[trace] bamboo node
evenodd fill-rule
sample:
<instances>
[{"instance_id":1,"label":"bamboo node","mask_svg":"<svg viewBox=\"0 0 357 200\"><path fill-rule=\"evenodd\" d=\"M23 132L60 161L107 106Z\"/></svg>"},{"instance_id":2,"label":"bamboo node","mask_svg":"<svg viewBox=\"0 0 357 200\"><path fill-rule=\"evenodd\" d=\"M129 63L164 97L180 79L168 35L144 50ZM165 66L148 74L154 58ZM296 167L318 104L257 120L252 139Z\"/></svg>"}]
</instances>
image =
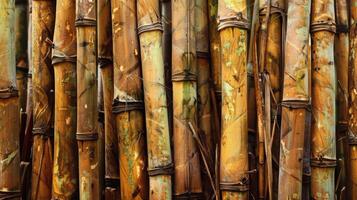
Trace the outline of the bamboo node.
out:
<instances>
[{"instance_id":1,"label":"bamboo node","mask_svg":"<svg viewBox=\"0 0 357 200\"><path fill-rule=\"evenodd\" d=\"M209 52L197 51L196 52L196 57L198 58L209 59L210 57L210 53Z\"/></svg>"},{"instance_id":2,"label":"bamboo node","mask_svg":"<svg viewBox=\"0 0 357 200\"><path fill-rule=\"evenodd\" d=\"M17 97L18 95L18 90L13 86L8 87L10 88L0 89L0 99L5 99L13 97Z\"/></svg>"},{"instance_id":3,"label":"bamboo node","mask_svg":"<svg viewBox=\"0 0 357 200\"><path fill-rule=\"evenodd\" d=\"M237 183L227 182L221 182L220 185L220 189L224 191L242 192L245 192L249 190L249 179L243 177L241 181Z\"/></svg>"},{"instance_id":4,"label":"bamboo node","mask_svg":"<svg viewBox=\"0 0 357 200\"><path fill-rule=\"evenodd\" d=\"M142 101L136 102L121 102L117 99L115 99L113 103L112 112L112 113L117 114L124 112L126 112L136 110L144 110L144 103Z\"/></svg>"},{"instance_id":5,"label":"bamboo node","mask_svg":"<svg viewBox=\"0 0 357 200\"><path fill-rule=\"evenodd\" d=\"M90 133L92 132L85 133L81 133L77 132L76 135L77 142L78 141L94 141L98 139L98 133Z\"/></svg>"},{"instance_id":6,"label":"bamboo node","mask_svg":"<svg viewBox=\"0 0 357 200\"><path fill-rule=\"evenodd\" d=\"M311 110L311 103L309 99L309 101L303 100L288 100L290 101L285 101L281 102L281 106L284 107L291 109L305 109L309 111Z\"/></svg>"},{"instance_id":7,"label":"bamboo node","mask_svg":"<svg viewBox=\"0 0 357 200\"><path fill-rule=\"evenodd\" d=\"M240 12L239 12L235 15L237 16L221 17L217 16L217 24L218 22L217 30L219 31L225 28L234 27L243 29L248 30L250 29L250 24L248 20L244 18L243 19L243 14Z\"/></svg>"},{"instance_id":8,"label":"bamboo node","mask_svg":"<svg viewBox=\"0 0 357 200\"><path fill-rule=\"evenodd\" d=\"M325 158L321 156L322 157L311 158L310 162L312 167L325 168L335 168L337 165L337 161L336 159L326 158Z\"/></svg>"},{"instance_id":9,"label":"bamboo node","mask_svg":"<svg viewBox=\"0 0 357 200\"><path fill-rule=\"evenodd\" d=\"M280 14L283 18L286 14L286 13L283 8L279 7L278 1L276 6L271 6L270 8L270 12L271 16L273 14ZM259 13L261 16L265 16L267 11L267 7L262 8L259 12Z\"/></svg>"},{"instance_id":10,"label":"bamboo node","mask_svg":"<svg viewBox=\"0 0 357 200\"><path fill-rule=\"evenodd\" d=\"M76 27L83 26L96 26L97 24L96 20L94 19L82 18L78 18L77 20L76 18L75 25Z\"/></svg>"},{"instance_id":11,"label":"bamboo node","mask_svg":"<svg viewBox=\"0 0 357 200\"><path fill-rule=\"evenodd\" d=\"M20 198L22 193L21 194L21 190L8 190L7 188L4 188L0 189L0 199L3 200L9 200L13 199Z\"/></svg>"},{"instance_id":12,"label":"bamboo node","mask_svg":"<svg viewBox=\"0 0 357 200\"><path fill-rule=\"evenodd\" d=\"M33 136L39 135L44 137L45 138L53 137L54 135L53 136L53 131L49 131L52 129L49 127L33 127L32 132Z\"/></svg>"},{"instance_id":13,"label":"bamboo node","mask_svg":"<svg viewBox=\"0 0 357 200\"><path fill-rule=\"evenodd\" d=\"M169 164L161 166L157 166L151 169L148 169L148 174L151 178L153 176L164 175L172 175L174 172L174 167L173 163L169 163Z\"/></svg>"},{"instance_id":14,"label":"bamboo node","mask_svg":"<svg viewBox=\"0 0 357 200\"><path fill-rule=\"evenodd\" d=\"M197 75L187 71L181 71L183 72L173 73L172 75L172 79L170 79L174 82L187 81L196 81L197 79Z\"/></svg>"},{"instance_id":15,"label":"bamboo node","mask_svg":"<svg viewBox=\"0 0 357 200\"><path fill-rule=\"evenodd\" d=\"M334 21L328 20L330 21L320 21L312 22L310 28L310 32L312 33L320 31L328 31L334 33L336 33L336 23Z\"/></svg>"},{"instance_id":16,"label":"bamboo node","mask_svg":"<svg viewBox=\"0 0 357 200\"><path fill-rule=\"evenodd\" d=\"M163 30L163 26L161 22L161 21L157 22L154 22L156 23L142 25L138 26L137 31L138 29L138 35L139 35L145 32L156 31L157 31L157 30L162 32Z\"/></svg>"},{"instance_id":17,"label":"bamboo node","mask_svg":"<svg viewBox=\"0 0 357 200\"><path fill-rule=\"evenodd\" d=\"M190 200L192 199L197 200L204 199L204 197L203 193L199 193L185 192L187 193L180 194L176 194L174 195L174 199L184 200L188 199L186 200Z\"/></svg>"},{"instance_id":18,"label":"bamboo node","mask_svg":"<svg viewBox=\"0 0 357 200\"><path fill-rule=\"evenodd\" d=\"M349 28L347 24L337 24L336 27L336 33L348 33L349 32Z\"/></svg>"}]
</instances>

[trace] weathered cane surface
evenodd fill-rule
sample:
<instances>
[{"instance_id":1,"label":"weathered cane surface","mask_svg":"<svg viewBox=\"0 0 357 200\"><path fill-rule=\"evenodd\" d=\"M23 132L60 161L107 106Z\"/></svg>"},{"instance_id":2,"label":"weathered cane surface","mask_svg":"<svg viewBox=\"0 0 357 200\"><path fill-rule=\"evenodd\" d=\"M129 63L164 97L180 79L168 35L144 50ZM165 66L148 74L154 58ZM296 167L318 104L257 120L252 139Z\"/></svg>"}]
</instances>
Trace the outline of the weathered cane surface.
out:
<instances>
[{"instance_id":1,"label":"weathered cane surface","mask_svg":"<svg viewBox=\"0 0 357 200\"><path fill-rule=\"evenodd\" d=\"M125 1L115 0L112 3L112 20L114 71L114 104L113 111L115 115L119 146L120 179L121 199L148 199L148 190L147 165L146 142L143 93L143 89L141 75L140 52L138 41L137 28L137 17L136 0Z\"/></svg>"},{"instance_id":2,"label":"weathered cane surface","mask_svg":"<svg viewBox=\"0 0 357 200\"><path fill-rule=\"evenodd\" d=\"M164 65L162 33L163 29L159 13L159 0L137 0L137 6L138 30L139 32L144 89L144 94L146 117L147 143L148 151L148 166L150 189L149 191L150 199L156 200L161 199L171 199L172 194L171 173L173 168L171 151L170 146L167 97L165 85L165 70Z\"/></svg>"},{"instance_id":3,"label":"weathered cane surface","mask_svg":"<svg viewBox=\"0 0 357 200\"><path fill-rule=\"evenodd\" d=\"M32 178L31 199L36 200L47 200L51 198L53 160L52 137L51 129L53 117L54 99L54 84L53 67L51 61L51 44L47 41L53 39L53 35L55 18L55 2L51 0L52 1L33 1L32 6L32 21L33 25L32 36L32 47L33 77L32 81L33 91L33 103L34 115L33 119L34 123L33 128L34 141L32 171Z\"/></svg>"},{"instance_id":4,"label":"weathered cane surface","mask_svg":"<svg viewBox=\"0 0 357 200\"><path fill-rule=\"evenodd\" d=\"M311 197L314 199L335 199L335 176L336 156L336 131L335 127L336 123L336 76L334 60L334 36L336 29L334 4L334 0L312 0L311 16L312 16L311 24L312 46L312 107L311 152Z\"/></svg>"},{"instance_id":5,"label":"weathered cane surface","mask_svg":"<svg viewBox=\"0 0 357 200\"><path fill-rule=\"evenodd\" d=\"M279 185L284 184L285 186L279 188L278 198L281 200L289 199L301 199L302 189L302 175L304 144L306 110L309 105L309 83L308 60L308 50L310 18L310 12L311 0L304 0L300 1L288 1L287 28L285 46L285 63L283 87L282 114L280 148L279 177Z\"/></svg>"},{"instance_id":6,"label":"weathered cane surface","mask_svg":"<svg viewBox=\"0 0 357 200\"><path fill-rule=\"evenodd\" d=\"M55 101L54 142L54 153L52 195L52 199L65 200L78 199L79 195L78 188L78 151L76 139L77 100L77 92L76 85L77 81L76 68L76 47L75 10L75 0L56 1L56 11L54 37L54 47L52 51L52 64L54 65L55 87L55 99L59 99L62 101Z\"/></svg>"},{"instance_id":7,"label":"weathered cane surface","mask_svg":"<svg viewBox=\"0 0 357 200\"><path fill-rule=\"evenodd\" d=\"M0 198L20 199L20 163L19 130L20 126L19 119L19 111L18 92L16 88L15 55L15 0L0 1L0 59L2 63L0 69L0 147Z\"/></svg>"},{"instance_id":8,"label":"weathered cane surface","mask_svg":"<svg viewBox=\"0 0 357 200\"><path fill-rule=\"evenodd\" d=\"M199 151L194 140L193 133L189 126L190 122L197 128L197 77L195 33L195 1L187 0L172 1L172 68L173 102L173 132L174 154L175 172L174 191L173 195L177 197L195 198L202 195L202 187L200 169Z\"/></svg>"}]
</instances>

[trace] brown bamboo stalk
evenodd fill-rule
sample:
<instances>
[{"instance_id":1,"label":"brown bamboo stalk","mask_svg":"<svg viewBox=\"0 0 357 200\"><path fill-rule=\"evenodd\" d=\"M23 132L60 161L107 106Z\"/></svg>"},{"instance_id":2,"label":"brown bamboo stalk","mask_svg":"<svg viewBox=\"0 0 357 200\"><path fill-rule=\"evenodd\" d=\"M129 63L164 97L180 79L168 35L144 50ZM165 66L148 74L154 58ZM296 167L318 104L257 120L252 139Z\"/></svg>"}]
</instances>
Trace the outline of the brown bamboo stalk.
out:
<instances>
[{"instance_id":1,"label":"brown bamboo stalk","mask_svg":"<svg viewBox=\"0 0 357 200\"><path fill-rule=\"evenodd\" d=\"M76 84L77 80L76 71L76 47L75 12L75 0L64 0L62 1L57 1L56 8L55 26L54 35L54 48L52 52L52 63L54 66L55 88L55 111L54 134L54 153L52 194L52 198L57 199L78 199L78 151L76 137L77 99L77 93Z\"/></svg>"},{"instance_id":2,"label":"brown bamboo stalk","mask_svg":"<svg viewBox=\"0 0 357 200\"><path fill-rule=\"evenodd\" d=\"M100 172L101 167L100 158L100 136L98 133L98 127L97 114L98 110L97 99L97 48L96 50L97 42L96 26L97 20L96 0L76 0L76 19L75 23L77 32L77 113L77 132L76 136L78 144L79 168L79 185L80 199L94 199L92 200L101 199L102 191Z\"/></svg>"},{"instance_id":3,"label":"brown bamboo stalk","mask_svg":"<svg viewBox=\"0 0 357 200\"><path fill-rule=\"evenodd\" d=\"M198 119L199 137L203 144L203 147L206 153L202 159L201 157L202 162L205 158L207 161L208 169L206 169L204 165L201 165L202 179L202 183L204 195L205 199L211 199L214 194L209 175L210 172L211 174L214 170L214 162L212 158L214 158L214 151L215 147L213 137L212 124L213 120L211 115L212 111L210 92L211 86L210 82L211 80L210 76L211 72L210 68L209 37L208 8L208 0L196 0L195 15L196 48L197 64L197 95L198 103L197 101Z\"/></svg>"},{"instance_id":4,"label":"brown bamboo stalk","mask_svg":"<svg viewBox=\"0 0 357 200\"><path fill-rule=\"evenodd\" d=\"M52 176L53 161L52 136L51 130L53 115L54 97L53 91L54 87L53 68L51 61L51 44L47 41L53 39L53 35L55 16L55 2L51 0L52 1L33 1L32 6L32 21L33 25L32 38L32 45L33 79L33 94L34 124L33 128L34 142L32 166L32 178L31 199L36 200L46 200L51 198Z\"/></svg>"},{"instance_id":5,"label":"brown bamboo stalk","mask_svg":"<svg viewBox=\"0 0 357 200\"><path fill-rule=\"evenodd\" d=\"M337 26L335 38L335 49L334 53L337 77L336 102L337 110L337 127L336 131L337 155L338 164L337 169L335 174L337 195L338 199L345 199L347 198L345 190L347 185L346 179L347 165L347 160L348 146L347 141L348 119L348 56L349 52L348 29L348 13L347 0L338 0L335 2L336 14L336 26Z\"/></svg>"},{"instance_id":6,"label":"brown bamboo stalk","mask_svg":"<svg viewBox=\"0 0 357 200\"><path fill-rule=\"evenodd\" d=\"M304 144L306 110L309 105L309 88L308 55L309 28L310 20L310 0L304 0L300 2L292 1L288 1L287 29L285 47L285 63L282 106L282 117L280 149L279 185L284 185L284 187L279 187L278 199L297 199L301 198L302 192L302 175Z\"/></svg>"},{"instance_id":7,"label":"brown bamboo stalk","mask_svg":"<svg viewBox=\"0 0 357 200\"><path fill-rule=\"evenodd\" d=\"M218 11L218 30L220 31L221 47L222 79L222 134L221 138L220 171L220 188L222 191L222 199L248 199L249 178L248 173L248 147L247 112L248 97L247 96L248 89L247 82L247 43L248 39L247 30L249 27L247 16L247 6L245 1L219 0Z\"/></svg>"},{"instance_id":8,"label":"brown bamboo stalk","mask_svg":"<svg viewBox=\"0 0 357 200\"><path fill-rule=\"evenodd\" d=\"M314 199L335 199L335 167L337 163L336 158L336 138L335 134L336 116L336 107L335 103L336 95L336 77L334 61L334 36L336 29L335 19L334 0L328 0L321 1L317 0L313 0L311 9L312 13L311 27L312 45L312 113L313 118L312 122L311 141L311 197Z\"/></svg>"},{"instance_id":9,"label":"brown bamboo stalk","mask_svg":"<svg viewBox=\"0 0 357 200\"><path fill-rule=\"evenodd\" d=\"M21 194L20 191L21 188L20 183L20 161L19 132L20 124L18 91L16 87L15 50L15 39L14 35L15 21L15 1L0 1L0 59L2 63L0 70L0 150L0 198L16 199L20 199Z\"/></svg>"},{"instance_id":10,"label":"brown bamboo stalk","mask_svg":"<svg viewBox=\"0 0 357 200\"><path fill-rule=\"evenodd\" d=\"M137 5L138 31L140 40L142 68L143 74L146 121L148 156L148 167L150 187L150 199L172 199L171 173L173 169L170 145L168 113L167 96L165 85L165 58L171 58L167 54L168 50L163 48L163 28L159 13L159 0L138 0ZM164 2L165 6L170 7L169 2ZM166 35L166 41L172 41ZM168 21L166 23L165 27L170 26ZM167 7L165 8L166 15L168 13ZM166 51L166 57L164 57L165 53L162 50ZM166 17L164 20L169 20Z\"/></svg>"},{"instance_id":11,"label":"brown bamboo stalk","mask_svg":"<svg viewBox=\"0 0 357 200\"><path fill-rule=\"evenodd\" d=\"M113 76L113 68L112 45L112 37L111 14L111 6L110 1L104 0L98 0L98 9L97 13L98 19L98 62L100 69L102 81L103 89L104 122L105 126L104 128L105 132L105 193L106 199L116 199L120 197L119 180L119 170L118 163L119 165L118 140L115 130L114 117L112 111L112 102L114 93Z\"/></svg>"},{"instance_id":12,"label":"brown bamboo stalk","mask_svg":"<svg viewBox=\"0 0 357 200\"><path fill-rule=\"evenodd\" d=\"M350 51L349 52L349 65L350 65L348 81L349 83L349 118L348 127L349 131L348 136L349 150L348 154L349 158L348 181L348 187L349 199L357 199L357 185L355 181L357 178L357 117L356 119L357 113L357 97L356 99L357 91L357 51L354 50L357 48L357 0L350 0L350 15L349 46Z\"/></svg>"},{"instance_id":13,"label":"brown bamboo stalk","mask_svg":"<svg viewBox=\"0 0 357 200\"><path fill-rule=\"evenodd\" d=\"M190 129L188 123L191 122L196 128L197 120L197 76L196 55L195 32L194 28L195 24L195 1L185 0L172 1L172 68L173 102L173 129L174 151L175 171L174 192L174 196L178 198L195 198L202 195L202 187L200 169L199 153L194 140L192 131Z\"/></svg>"},{"instance_id":14,"label":"brown bamboo stalk","mask_svg":"<svg viewBox=\"0 0 357 200\"><path fill-rule=\"evenodd\" d=\"M147 175L147 164L145 136L145 125L143 93L141 74L140 52L137 35L137 17L136 1L132 0L126 1L114 0L111 5L112 9L112 19L114 78L114 103L113 111L115 114L116 126L116 130L118 134L119 146L120 179L121 195L121 199L148 199L149 191Z\"/></svg>"}]
</instances>

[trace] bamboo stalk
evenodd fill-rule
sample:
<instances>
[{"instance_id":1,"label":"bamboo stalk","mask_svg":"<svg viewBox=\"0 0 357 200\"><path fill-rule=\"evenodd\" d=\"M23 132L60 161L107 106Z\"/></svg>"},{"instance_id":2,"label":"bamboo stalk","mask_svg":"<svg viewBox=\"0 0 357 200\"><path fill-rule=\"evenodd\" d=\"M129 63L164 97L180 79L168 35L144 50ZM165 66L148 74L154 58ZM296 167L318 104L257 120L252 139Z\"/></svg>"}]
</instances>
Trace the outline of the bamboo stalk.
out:
<instances>
[{"instance_id":1,"label":"bamboo stalk","mask_svg":"<svg viewBox=\"0 0 357 200\"><path fill-rule=\"evenodd\" d=\"M76 45L75 14L75 9L76 5L74 0L66 0L62 1L57 1L56 8L55 26L54 35L54 48L52 52L52 63L54 66L55 88L55 99L59 99L62 101L55 101L54 144L54 153L52 194L52 198L57 199L78 199L78 151L76 137L77 99L77 93L76 84L77 80L76 69Z\"/></svg>"},{"instance_id":2,"label":"bamboo stalk","mask_svg":"<svg viewBox=\"0 0 357 200\"><path fill-rule=\"evenodd\" d=\"M32 178L31 199L42 200L40 199L46 200L51 198L52 174L53 162L52 135L51 130L53 115L54 98L53 93L54 86L53 73L53 67L51 61L51 45L47 41L53 39L53 35L55 16L55 1L33 1L32 6L32 21L33 25L32 40L32 45L33 79L33 95L34 123L33 128L34 142L32 166Z\"/></svg>"},{"instance_id":3,"label":"bamboo stalk","mask_svg":"<svg viewBox=\"0 0 357 200\"><path fill-rule=\"evenodd\" d=\"M104 0L98 0L98 13L97 11L98 19L98 62L100 69L102 79L103 91L104 120L105 128L104 126L105 134L105 195L106 199L116 199L120 197L119 178L118 139L115 130L114 117L112 111L112 102L114 93L113 76L113 68L112 45L112 37L111 14L111 8L110 1Z\"/></svg>"},{"instance_id":4,"label":"bamboo stalk","mask_svg":"<svg viewBox=\"0 0 357 200\"><path fill-rule=\"evenodd\" d=\"M220 170L220 188L222 191L222 199L248 199L249 180L248 169L248 147L247 112L248 97L247 96L248 89L247 82L247 42L248 38L247 31L249 27L247 16L247 6L245 1L227 1L219 0L218 11L218 30L220 31L221 47L222 79L222 131L220 163L222 163Z\"/></svg>"},{"instance_id":5,"label":"bamboo stalk","mask_svg":"<svg viewBox=\"0 0 357 200\"><path fill-rule=\"evenodd\" d=\"M306 111L309 105L309 83L308 60L309 27L310 21L310 0L305 0L300 2L292 1L288 1L287 29L285 47L285 63L282 106L282 118L280 146L279 185L284 184L284 187L279 187L278 199L297 199L301 198L302 192L302 178L304 143Z\"/></svg>"},{"instance_id":6,"label":"bamboo stalk","mask_svg":"<svg viewBox=\"0 0 357 200\"><path fill-rule=\"evenodd\" d=\"M164 57L163 50L167 53L167 49L163 49L163 29L167 24L163 27L160 19L159 10L159 0L137 0L137 7L138 29L140 42L142 67L143 74L146 121L148 156L148 167L150 187L150 199L172 199L171 173L173 169L170 145L168 113L167 96L165 86L165 59L170 58L169 54ZM163 3L169 7L169 2ZM166 35L166 41L171 41ZM168 14L167 8L165 8L166 14Z\"/></svg>"},{"instance_id":7,"label":"bamboo stalk","mask_svg":"<svg viewBox=\"0 0 357 200\"><path fill-rule=\"evenodd\" d=\"M336 107L335 103L336 95L336 78L334 60L334 35L336 30L334 4L334 0L323 0L325 1L312 0L312 19L311 24L312 46L312 110L313 118L312 122L311 141L311 197L315 199L334 199L335 189L335 167L337 163L336 158L336 137L335 133L336 117Z\"/></svg>"},{"instance_id":8,"label":"bamboo stalk","mask_svg":"<svg viewBox=\"0 0 357 200\"><path fill-rule=\"evenodd\" d=\"M115 114L116 126L116 130L118 134L119 146L120 179L121 195L121 199L148 199L149 191L148 193L147 164L145 134L145 124L143 94L143 90L141 76L140 52L137 35L136 0L122 1L116 0L112 2L112 22L114 70L114 103L113 111Z\"/></svg>"},{"instance_id":9,"label":"bamboo stalk","mask_svg":"<svg viewBox=\"0 0 357 200\"><path fill-rule=\"evenodd\" d=\"M19 118L20 120L19 112L18 91L16 87L15 56L15 39L14 35L15 21L15 1L0 1L0 59L2 63L0 70L0 134L0 198L9 199L20 199L21 194L20 193L21 186L20 185L20 170L19 127Z\"/></svg>"},{"instance_id":10,"label":"bamboo stalk","mask_svg":"<svg viewBox=\"0 0 357 200\"><path fill-rule=\"evenodd\" d=\"M336 136L337 156L338 164L335 177L336 177L336 182L337 196L342 199L347 199L346 192L342 192L346 189L347 184L346 180L347 164L347 160L348 146L347 141L348 119L348 61L349 48L348 31L348 19L347 0L337 0L335 4L336 12L336 26L337 26L335 38L335 54L334 54L336 66L337 80L337 92L336 96L337 100L336 102L337 110L337 123Z\"/></svg>"},{"instance_id":11,"label":"bamboo stalk","mask_svg":"<svg viewBox=\"0 0 357 200\"><path fill-rule=\"evenodd\" d=\"M357 74L357 51L354 50L357 48L357 28L356 24L357 20L357 0L350 0L350 16L349 23L350 21L349 40L349 50L350 48L349 57L349 65L350 65L348 81L349 83L349 120L348 127L349 131L348 136L349 150L348 154L349 158L348 187L349 199L357 199L357 184L354 182L357 178L357 120L356 116L357 110L357 100L356 96L357 92L357 78L356 80Z\"/></svg>"},{"instance_id":12,"label":"bamboo stalk","mask_svg":"<svg viewBox=\"0 0 357 200\"><path fill-rule=\"evenodd\" d=\"M190 129L188 123L191 122L196 128L197 120L197 77L195 31L195 1L185 0L172 1L172 74L173 96L173 130L174 152L175 171L174 194L175 198L197 198L202 195L202 187L200 169L199 153L194 140L192 131Z\"/></svg>"}]
</instances>

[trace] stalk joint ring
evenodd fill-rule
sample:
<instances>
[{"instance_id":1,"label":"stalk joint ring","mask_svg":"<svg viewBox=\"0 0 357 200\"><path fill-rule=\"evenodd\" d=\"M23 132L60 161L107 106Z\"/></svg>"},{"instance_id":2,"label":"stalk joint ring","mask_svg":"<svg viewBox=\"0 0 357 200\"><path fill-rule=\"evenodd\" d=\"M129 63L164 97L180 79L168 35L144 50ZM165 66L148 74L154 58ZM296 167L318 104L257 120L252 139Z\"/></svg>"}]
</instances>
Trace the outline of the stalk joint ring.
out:
<instances>
[{"instance_id":1,"label":"stalk joint ring","mask_svg":"<svg viewBox=\"0 0 357 200\"><path fill-rule=\"evenodd\" d=\"M39 135L46 139L54 136L53 131L48 131L52 129L48 127L33 127L32 132L33 136Z\"/></svg>"},{"instance_id":2,"label":"stalk joint ring","mask_svg":"<svg viewBox=\"0 0 357 200\"><path fill-rule=\"evenodd\" d=\"M310 162L312 167L327 168L333 168L337 166L337 161L336 159L326 158L325 158L321 156L318 157L313 158L312 157Z\"/></svg>"},{"instance_id":3,"label":"stalk joint ring","mask_svg":"<svg viewBox=\"0 0 357 200\"><path fill-rule=\"evenodd\" d=\"M196 57L199 58L207 59L211 57L210 56L209 52L200 51L196 51Z\"/></svg>"},{"instance_id":4,"label":"stalk joint ring","mask_svg":"<svg viewBox=\"0 0 357 200\"><path fill-rule=\"evenodd\" d=\"M238 12L235 16L222 17L218 16L217 18L217 22L218 26L217 27L218 31L219 31L225 28L233 27L249 30L250 26L250 24L248 20L244 18L242 12Z\"/></svg>"},{"instance_id":5,"label":"stalk joint ring","mask_svg":"<svg viewBox=\"0 0 357 200\"><path fill-rule=\"evenodd\" d=\"M162 21L157 21L159 22L155 22L150 24L146 24L138 26L137 31L138 29L138 35L139 35L145 32L155 31L157 30L162 32L163 30L163 26L161 22Z\"/></svg>"},{"instance_id":6,"label":"stalk joint ring","mask_svg":"<svg viewBox=\"0 0 357 200\"><path fill-rule=\"evenodd\" d=\"M204 197L203 193L198 193L188 192L184 192L186 193L178 194L174 194L174 199L183 200L189 200L193 199L198 200L204 199Z\"/></svg>"},{"instance_id":7,"label":"stalk joint ring","mask_svg":"<svg viewBox=\"0 0 357 200\"><path fill-rule=\"evenodd\" d=\"M172 175L174 172L174 167L173 163L169 163L169 164L161 166L157 166L151 169L148 169L148 174L151 178L153 176L164 175Z\"/></svg>"},{"instance_id":8,"label":"stalk joint ring","mask_svg":"<svg viewBox=\"0 0 357 200\"><path fill-rule=\"evenodd\" d=\"M144 103L142 101L132 102L122 102L118 100L120 99L114 99L112 110L112 113L117 114L124 112L126 112L136 110L144 110Z\"/></svg>"},{"instance_id":9,"label":"stalk joint ring","mask_svg":"<svg viewBox=\"0 0 357 200\"><path fill-rule=\"evenodd\" d=\"M334 21L328 20L330 21L320 21L312 22L311 26L310 27L311 30L309 31L312 33L320 31L328 31L334 33L336 33L336 23Z\"/></svg>"},{"instance_id":10,"label":"stalk joint ring","mask_svg":"<svg viewBox=\"0 0 357 200\"><path fill-rule=\"evenodd\" d=\"M83 26L96 26L97 24L96 20L95 19L87 18L79 17L81 18L76 19L75 24L76 27Z\"/></svg>"},{"instance_id":11,"label":"stalk joint ring","mask_svg":"<svg viewBox=\"0 0 357 200\"><path fill-rule=\"evenodd\" d=\"M98 133L90 133L92 132L84 133L80 133L78 132L77 131L76 136L77 141L96 141L98 138Z\"/></svg>"},{"instance_id":12,"label":"stalk joint ring","mask_svg":"<svg viewBox=\"0 0 357 200\"><path fill-rule=\"evenodd\" d=\"M235 183L233 182L221 182L220 185L220 189L224 191L242 192L245 192L249 190L249 179L244 177L240 181Z\"/></svg>"},{"instance_id":13,"label":"stalk joint ring","mask_svg":"<svg viewBox=\"0 0 357 200\"><path fill-rule=\"evenodd\" d=\"M349 28L347 24L337 24L336 27L336 33L348 33L349 32Z\"/></svg>"},{"instance_id":14,"label":"stalk joint ring","mask_svg":"<svg viewBox=\"0 0 357 200\"><path fill-rule=\"evenodd\" d=\"M0 89L0 99L5 99L13 97L17 97L18 95L18 91L14 86L10 86L10 87L2 89Z\"/></svg>"},{"instance_id":15,"label":"stalk joint ring","mask_svg":"<svg viewBox=\"0 0 357 200\"><path fill-rule=\"evenodd\" d=\"M180 71L182 72L173 73L171 79L173 82L190 81L196 81L197 79L197 75L191 72L187 71Z\"/></svg>"},{"instance_id":16,"label":"stalk joint ring","mask_svg":"<svg viewBox=\"0 0 357 200\"><path fill-rule=\"evenodd\" d=\"M0 199L3 200L9 200L13 199L20 198L22 193L21 194L21 190L14 190L0 189Z\"/></svg>"}]
</instances>

